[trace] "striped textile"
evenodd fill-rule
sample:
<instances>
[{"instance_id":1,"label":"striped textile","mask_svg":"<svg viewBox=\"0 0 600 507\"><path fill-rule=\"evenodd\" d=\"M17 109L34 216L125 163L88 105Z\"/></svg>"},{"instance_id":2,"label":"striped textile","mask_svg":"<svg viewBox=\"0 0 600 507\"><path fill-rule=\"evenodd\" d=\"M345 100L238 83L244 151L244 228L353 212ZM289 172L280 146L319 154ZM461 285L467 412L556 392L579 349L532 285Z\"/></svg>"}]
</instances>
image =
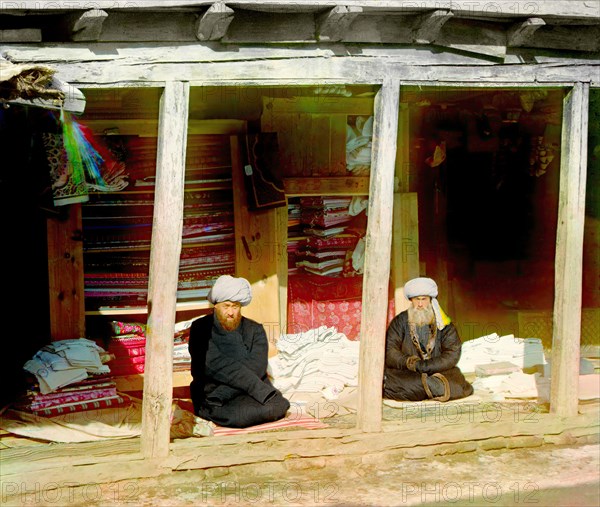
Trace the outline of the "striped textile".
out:
<instances>
[{"instance_id":1,"label":"striped textile","mask_svg":"<svg viewBox=\"0 0 600 507\"><path fill-rule=\"evenodd\" d=\"M329 426L325 423L312 417L306 415L290 414L286 418L276 421L246 428L226 428L228 427L215 426L214 431L214 436L233 435L276 430L295 427L299 427L307 429L321 429Z\"/></svg>"}]
</instances>

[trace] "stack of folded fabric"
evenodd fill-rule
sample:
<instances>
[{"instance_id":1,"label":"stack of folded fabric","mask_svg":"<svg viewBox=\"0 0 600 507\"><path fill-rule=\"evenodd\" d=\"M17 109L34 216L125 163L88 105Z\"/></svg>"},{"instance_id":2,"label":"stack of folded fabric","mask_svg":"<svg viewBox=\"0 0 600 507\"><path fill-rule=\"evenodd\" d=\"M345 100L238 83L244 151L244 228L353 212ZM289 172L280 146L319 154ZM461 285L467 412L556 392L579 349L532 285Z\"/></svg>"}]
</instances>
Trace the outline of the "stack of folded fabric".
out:
<instances>
[{"instance_id":1,"label":"stack of folded fabric","mask_svg":"<svg viewBox=\"0 0 600 507\"><path fill-rule=\"evenodd\" d=\"M129 402L128 398L123 397L117 393L116 384L108 378L104 376L95 379L91 378L54 391L48 394L42 394L32 390L29 396L30 403L28 408L36 415L50 417L70 413L125 405Z\"/></svg>"},{"instance_id":2,"label":"stack of folded fabric","mask_svg":"<svg viewBox=\"0 0 600 507\"><path fill-rule=\"evenodd\" d=\"M102 363L101 354L105 355L105 351L94 342L85 338L56 341L42 348L24 365L24 369L34 375L37 379L41 394L47 394L65 386L87 379L89 374L98 375L109 373L109 368Z\"/></svg>"},{"instance_id":3,"label":"stack of folded fabric","mask_svg":"<svg viewBox=\"0 0 600 507\"><path fill-rule=\"evenodd\" d=\"M144 372L146 339L145 334L145 325L140 323L129 323L114 321L111 324L113 334L110 339L107 351L115 357L109 362L110 372L115 376L120 376L138 374Z\"/></svg>"},{"instance_id":4,"label":"stack of folded fabric","mask_svg":"<svg viewBox=\"0 0 600 507\"><path fill-rule=\"evenodd\" d=\"M146 344L146 324L114 321L111 323L113 336L109 340L108 351L114 358L109 363L110 371L113 376L123 376L144 373ZM194 319L176 323L174 328L173 365L173 371L189 371L191 363L191 357L188 349L190 329Z\"/></svg>"},{"instance_id":5,"label":"stack of folded fabric","mask_svg":"<svg viewBox=\"0 0 600 507\"><path fill-rule=\"evenodd\" d=\"M353 276L362 272L351 266L352 263L356 264L352 258L353 252L366 227L366 216L363 212L368 202L367 198L353 197L341 197L304 197L299 200L302 233L308 237L304 239L296 239L294 225L297 221L291 214L296 212L294 207L288 206L288 234L291 239L288 243L288 266L293 265L298 270L322 276Z\"/></svg>"},{"instance_id":6,"label":"stack of folded fabric","mask_svg":"<svg viewBox=\"0 0 600 507\"><path fill-rule=\"evenodd\" d=\"M358 240L356 236L321 238L310 237L305 241L303 245L299 246L296 253L296 265L301 268L310 273L325 276L339 275L343 271L345 261L349 251L353 250Z\"/></svg>"},{"instance_id":7,"label":"stack of folded fabric","mask_svg":"<svg viewBox=\"0 0 600 507\"><path fill-rule=\"evenodd\" d=\"M326 399L336 399L345 387L357 387L358 376L359 342L349 340L344 334L339 332L333 327L322 326L302 333L281 335L278 341L278 354L269 360L269 372L273 379L274 386L278 388L283 394L295 392L314 393L321 393Z\"/></svg>"},{"instance_id":8,"label":"stack of folded fabric","mask_svg":"<svg viewBox=\"0 0 600 507\"><path fill-rule=\"evenodd\" d=\"M173 353L173 371L186 371L190 370L191 364L191 357L189 353L189 338L191 325L193 320L181 322L175 324L175 329Z\"/></svg>"},{"instance_id":9,"label":"stack of folded fabric","mask_svg":"<svg viewBox=\"0 0 600 507\"><path fill-rule=\"evenodd\" d=\"M477 372L477 365L507 362L517 366L521 370L531 368L537 365L542 365L546 362L542 341L538 338L518 338L511 334L499 336L497 332L471 340L465 341L462 346L461 356L458 366L463 373Z\"/></svg>"},{"instance_id":10,"label":"stack of folded fabric","mask_svg":"<svg viewBox=\"0 0 600 507\"><path fill-rule=\"evenodd\" d=\"M101 408L124 405L127 401L118 394L115 386L108 376L109 368L103 364L103 359L107 359L107 353L93 341L82 338L54 342L40 349L33 358L25 363L24 369L36 377L38 383L29 392L24 402L19 404L20 408L42 416L52 416Z\"/></svg>"},{"instance_id":11,"label":"stack of folded fabric","mask_svg":"<svg viewBox=\"0 0 600 507\"><path fill-rule=\"evenodd\" d=\"M214 245L200 245L183 248L180 259L178 290L177 295L178 301L183 302L191 300L205 299L210 289L218 277L225 274L235 274L235 249L227 244L216 244Z\"/></svg>"},{"instance_id":12,"label":"stack of folded fabric","mask_svg":"<svg viewBox=\"0 0 600 507\"><path fill-rule=\"evenodd\" d=\"M301 210L301 221L304 226L304 233L320 237L330 237L342 233L345 229L347 224L352 218L349 211L349 207L352 199L349 197L304 197L300 199Z\"/></svg>"}]
</instances>

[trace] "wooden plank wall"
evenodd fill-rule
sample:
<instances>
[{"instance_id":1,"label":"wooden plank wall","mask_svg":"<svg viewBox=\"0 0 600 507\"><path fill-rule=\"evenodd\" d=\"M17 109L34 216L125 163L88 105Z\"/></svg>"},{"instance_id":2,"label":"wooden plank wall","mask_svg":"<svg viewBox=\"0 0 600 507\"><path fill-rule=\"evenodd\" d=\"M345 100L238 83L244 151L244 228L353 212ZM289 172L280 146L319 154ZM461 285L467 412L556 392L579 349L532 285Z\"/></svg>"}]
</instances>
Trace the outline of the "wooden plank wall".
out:
<instances>
[{"instance_id":1,"label":"wooden plank wall","mask_svg":"<svg viewBox=\"0 0 600 507\"><path fill-rule=\"evenodd\" d=\"M55 341L85 337L83 258L82 217L81 204L71 204L65 221L50 217L47 222L48 260L50 319L51 340Z\"/></svg>"},{"instance_id":2,"label":"wooden plank wall","mask_svg":"<svg viewBox=\"0 0 600 507\"><path fill-rule=\"evenodd\" d=\"M280 321L280 286L287 285L287 207L282 207L257 211L248 210L246 190L244 182L239 138L232 136L231 141L233 190L234 194L234 209L236 257L236 276L244 277L251 283L253 296L252 302L242 310L243 315L264 325L268 337L270 356L276 353L275 344L285 323Z\"/></svg>"},{"instance_id":3,"label":"wooden plank wall","mask_svg":"<svg viewBox=\"0 0 600 507\"><path fill-rule=\"evenodd\" d=\"M420 271L419 254L418 207L418 195L414 193L398 193L394 195L394 207L392 241L392 256L391 277L394 293L395 315L409 308L409 300L404 296L403 286L409 280L419 276Z\"/></svg>"},{"instance_id":4,"label":"wooden plank wall","mask_svg":"<svg viewBox=\"0 0 600 507\"><path fill-rule=\"evenodd\" d=\"M283 177L347 176L346 163L346 128L348 115L372 115L373 99L337 97L316 96L314 97L297 97L293 100L270 98L264 100L261 127L263 132L277 132L279 142L280 158L283 170Z\"/></svg>"}]
</instances>

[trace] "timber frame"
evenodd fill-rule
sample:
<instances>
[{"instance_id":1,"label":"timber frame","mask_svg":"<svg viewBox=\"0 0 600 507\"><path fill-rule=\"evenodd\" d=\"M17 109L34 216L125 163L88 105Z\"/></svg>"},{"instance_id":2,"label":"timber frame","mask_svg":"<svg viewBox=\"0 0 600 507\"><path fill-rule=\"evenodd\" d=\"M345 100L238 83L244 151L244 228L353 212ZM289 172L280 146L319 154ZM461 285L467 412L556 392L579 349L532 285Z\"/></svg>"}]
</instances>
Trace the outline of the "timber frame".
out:
<instances>
[{"instance_id":1,"label":"timber frame","mask_svg":"<svg viewBox=\"0 0 600 507\"><path fill-rule=\"evenodd\" d=\"M85 92L85 88L162 87L158 133L157 183L148 298L149 346L146 365L141 443L118 444L131 463L111 475L112 480L134 474L156 475L161 470L229 466L237 461L208 455L211 443L194 443L197 449L184 451L185 443L169 443L169 414L172 397L171 362L172 331L175 314L178 257L181 246L182 208L171 204L182 194L190 88L201 86L244 87L331 85L372 85L377 87L364 280L357 429L293 432L308 443L318 432L325 442L333 436L339 440L327 451L306 448L300 455L307 456L346 454L353 439L362 439L374 448L382 430L398 450L409 437L400 425L382 423L381 381L383 370L386 305L390 272L396 147L403 86L489 87L551 87L564 89L561 172L556 253L551 414L543 414L544 425L532 429L516 423L506 428L507 434L548 440L547 434L560 435L566 428L597 427L598 421L588 415L578 415L577 394L579 363L580 319L573 307L581 309L581 280L589 99L590 89L600 88L600 4L584 1L556 1L548 2L500 1L490 4L473 2L419 1L251 1L146 0L138 2L96 0L91 10L82 2L1 1L0 56L16 63L39 63L53 66L60 78ZM244 463L284 459L286 434L227 440L249 456ZM502 437L478 430L466 441ZM274 446L271 450L247 445L267 441ZM18 479L26 472L17 466L13 472ZM86 472L93 482L94 468ZM441 442L422 442L426 446Z\"/></svg>"}]
</instances>

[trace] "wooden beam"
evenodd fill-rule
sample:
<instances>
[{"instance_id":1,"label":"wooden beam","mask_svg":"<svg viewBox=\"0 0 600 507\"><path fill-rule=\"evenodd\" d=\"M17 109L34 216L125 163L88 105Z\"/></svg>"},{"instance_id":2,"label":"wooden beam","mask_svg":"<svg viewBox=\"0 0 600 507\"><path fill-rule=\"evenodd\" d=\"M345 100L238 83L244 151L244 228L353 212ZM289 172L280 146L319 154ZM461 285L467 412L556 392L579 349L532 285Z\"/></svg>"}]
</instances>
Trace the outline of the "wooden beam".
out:
<instances>
[{"instance_id":1,"label":"wooden beam","mask_svg":"<svg viewBox=\"0 0 600 507\"><path fill-rule=\"evenodd\" d=\"M527 46L543 49L555 49L588 52L593 53L600 51L600 26L547 26L536 32L535 38Z\"/></svg>"},{"instance_id":2,"label":"wooden beam","mask_svg":"<svg viewBox=\"0 0 600 507\"><path fill-rule=\"evenodd\" d=\"M367 1L363 0L342 0L322 2L317 0L296 0L292 2L285 0L236 0L235 5L242 9L250 9L266 12L317 12L323 9L324 3L328 6L361 6L367 13L392 12L420 13L438 9L454 10L455 14L473 17L486 17L494 19L507 19L535 13L539 17L550 16L568 20L583 20L598 21L598 6L596 2L588 0L556 0L545 2L532 3L531 0L500 0L494 3L484 2L458 2L454 0L424 0L405 2L390 0ZM209 4L211 0L147 0L136 2L131 1L115 2L115 0L96 0L92 3L96 8L120 11L132 11L138 13L145 10L156 11L168 9L181 11L202 8ZM67 2L31 0L17 0L13 1L5 1L3 7L7 15L25 12L50 12L80 9L86 2Z\"/></svg>"},{"instance_id":3,"label":"wooden beam","mask_svg":"<svg viewBox=\"0 0 600 507\"><path fill-rule=\"evenodd\" d=\"M82 13L70 15L67 20L67 28L71 40L75 42L98 41L101 35L104 22L109 15L106 11L97 8L88 10Z\"/></svg>"},{"instance_id":4,"label":"wooden beam","mask_svg":"<svg viewBox=\"0 0 600 507\"><path fill-rule=\"evenodd\" d=\"M218 1L211 5L205 13L197 19L195 28L197 37L199 41L215 40L219 40L224 37L231 22L234 16L234 11L222 2Z\"/></svg>"},{"instance_id":5,"label":"wooden beam","mask_svg":"<svg viewBox=\"0 0 600 507\"><path fill-rule=\"evenodd\" d=\"M420 44L426 44L433 43L444 25L453 15L452 11L439 9L432 12L417 17L413 30L413 42Z\"/></svg>"},{"instance_id":6,"label":"wooden beam","mask_svg":"<svg viewBox=\"0 0 600 507\"><path fill-rule=\"evenodd\" d=\"M518 54L507 55L502 64L495 64L470 55L436 51L424 46L419 50L408 48L363 49L360 57L335 57L333 49L293 50L239 47L237 52L220 52L193 45L154 45L146 49L140 43L127 47L117 46L117 54L113 45L98 43L86 48L76 44L58 47L48 45L34 46L11 45L2 48L2 53L14 63L50 63L62 78L79 87L116 87L124 85L146 87L153 82L155 87L177 75L179 79L189 80L193 86L264 86L280 86L293 93L303 85L321 85L325 82L352 84L378 84L387 76L398 76L404 84L430 84L434 81L437 86L504 86L502 87L564 85L579 81L590 81L591 86L600 86L599 59L584 57L569 58L539 55L533 50L523 50L531 61L540 61L526 65ZM336 103L340 104L339 112L343 113L346 102L337 97L304 97L307 107L311 102L316 113L322 106L333 112ZM295 94L288 97L288 103L303 100ZM303 68L304 76L298 77L299 65ZM189 62L206 63L208 65L194 65ZM338 45L341 52L345 45Z\"/></svg>"},{"instance_id":7,"label":"wooden beam","mask_svg":"<svg viewBox=\"0 0 600 507\"><path fill-rule=\"evenodd\" d=\"M82 225L82 213L80 204L70 204L68 208L68 213L65 221L54 218L47 219L48 260L50 319L50 332L52 341L85 337L84 284Z\"/></svg>"},{"instance_id":8,"label":"wooden beam","mask_svg":"<svg viewBox=\"0 0 600 507\"><path fill-rule=\"evenodd\" d=\"M449 22L444 24L436 37L435 44L457 50L502 59L506 56L506 35L504 29L496 23L453 18Z\"/></svg>"},{"instance_id":9,"label":"wooden beam","mask_svg":"<svg viewBox=\"0 0 600 507\"><path fill-rule=\"evenodd\" d=\"M374 114L374 126L367 227L363 284L361 325L360 338L357 427L366 432L381 430L382 406L382 389L385 349L386 319L387 315L390 269L393 198L393 185L396 151L400 85L397 79L386 78L376 96Z\"/></svg>"},{"instance_id":10,"label":"wooden beam","mask_svg":"<svg viewBox=\"0 0 600 507\"><path fill-rule=\"evenodd\" d=\"M511 47L526 46L532 40L535 33L538 29L546 24L544 20L540 18L532 17L524 21L515 23L510 27L507 33L507 46Z\"/></svg>"},{"instance_id":11,"label":"wooden beam","mask_svg":"<svg viewBox=\"0 0 600 507\"><path fill-rule=\"evenodd\" d=\"M410 139L410 107L407 101L407 96L401 97L403 101L400 105L399 112L399 118L397 144L396 166L395 175L396 180L395 191L405 193L412 191L411 184L416 175L411 174L412 170L410 159L411 146Z\"/></svg>"},{"instance_id":12,"label":"wooden beam","mask_svg":"<svg viewBox=\"0 0 600 507\"><path fill-rule=\"evenodd\" d=\"M391 276L394 293L395 315L409 308L409 300L404 296L403 286L409 280L420 275L419 252L418 215L418 197L416 193L398 193L394 195L394 208L393 223Z\"/></svg>"},{"instance_id":13,"label":"wooden beam","mask_svg":"<svg viewBox=\"0 0 600 507\"><path fill-rule=\"evenodd\" d=\"M363 9L359 7L342 6L338 5L317 16L315 21L316 25L316 38L320 41L339 41L344 38L352 23L359 14L361 14Z\"/></svg>"},{"instance_id":14,"label":"wooden beam","mask_svg":"<svg viewBox=\"0 0 600 507\"><path fill-rule=\"evenodd\" d=\"M160 103L155 195L148 289L148 316L142 423L141 451L145 458L165 457L169 451L173 374L172 368L173 348L173 337L175 320L179 262L182 240L185 162L189 100L189 84L181 82L168 82L165 87Z\"/></svg>"},{"instance_id":15,"label":"wooden beam","mask_svg":"<svg viewBox=\"0 0 600 507\"><path fill-rule=\"evenodd\" d=\"M42 42L42 36L41 29L35 28L22 28L20 29L6 29L0 30L0 43L30 42Z\"/></svg>"},{"instance_id":16,"label":"wooden beam","mask_svg":"<svg viewBox=\"0 0 600 507\"><path fill-rule=\"evenodd\" d=\"M369 177L320 177L318 178L284 178L284 184L285 192L288 197L299 196L347 195L368 195L369 191Z\"/></svg>"},{"instance_id":17,"label":"wooden beam","mask_svg":"<svg viewBox=\"0 0 600 507\"><path fill-rule=\"evenodd\" d=\"M563 110L558 219L555 261L555 295L553 321L552 367L550 409L552 413L562 416L576 415L578 407L578 386L580 354L583 244L585 215L589 100L589 83L576 83L564 99Z\"/></svg>"},{"instance_id":18,"label":"wooden beam","mask_svg":"<svg viewBox=\"0 0 600 507\"><path fill-rule=\"evenodd\" d=\"M120 135L137 135L143 137L156 137L158 133L158 120L152 119L143 119L115 118L113 119L83 119L82 122L94 132L99 135L103 135L107 131L117 128ZM244 129L245 121L232 119L230 120L189 120L188 125L188 134L192 135L207 134L217 134L230 135L239 132Z\"/></svg>"},{"instance_id":19,"label":"wooden beam","mask_svg":"<svg viewBox=\"0 0 600 507\"><path fill-rule=\"evenodd\" d=\"M599 65L594 62L584 62L574 65L568 63L558 65L554 64L480 65L441 64L421 65L397 61L391 61L384 58L361 61L354 59L343 61L325 60L318 58L306 60L302 65L295 59L277 61L221 62L208 65L192 65L188 63L168 63L141 65L119 62L100 62L92 65L88 63L54 64L55 68L71 83L79 87L92 85L114 87L124 83L128 86L147 86L149 81L156 83L167 82L173 75L193 82L194 86L256 86L294 86L302 79L298 77L299 65L305 70L304 85L320 83L327 79L333 79L350 84L376 84L382 82L385 76L395 75L402 78L403 85L431 85L432 81L438 86L500 86L505 87L566 85L576 80L589 81L592 86L600 86ZM266 81L263 76L271 76Z\"/></svg>"}]
</instances>

